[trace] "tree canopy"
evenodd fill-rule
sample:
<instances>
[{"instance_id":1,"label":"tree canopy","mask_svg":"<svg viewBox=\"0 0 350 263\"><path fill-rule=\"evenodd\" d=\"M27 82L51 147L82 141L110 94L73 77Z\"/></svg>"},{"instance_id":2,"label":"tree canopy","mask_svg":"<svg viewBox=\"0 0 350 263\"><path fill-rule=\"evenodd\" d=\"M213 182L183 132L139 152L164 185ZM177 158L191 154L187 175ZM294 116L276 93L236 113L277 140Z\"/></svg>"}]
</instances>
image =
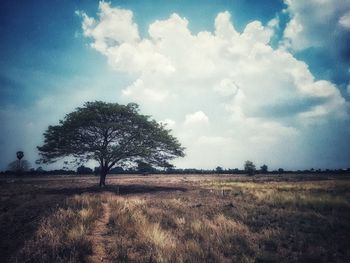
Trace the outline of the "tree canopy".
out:
<instances>
[{"instance_id":1,"label":"tree canopy","mask_svg":"<svg viewBox=\"0 0 350 263\"><path fill-rule=\"evenodd\" d=\"M140 114L138 105L134 103L130 103L127 105L121 105L117 103L107 103L99 101L93 102L86 102L83 107L79 107L74 111L66 115L64 119L59 121L59 125L48 127L44 134L44 144L38 147L41 158L38 162L47 163L54 162L63 157L69 156L75 161L79 163L85 162L89 160L95 160L100 163L101 171L100 186L105 185L105 179L106 175L111 168L116 165L121 166L127 164L134 164L141 161L157 167L169 167L172 165L168 162L175 158L184 156L184 149L176 138L170 134L170 130L166 129L164 125L157 122L148 116Z\"/></svg>"}]
</instances>

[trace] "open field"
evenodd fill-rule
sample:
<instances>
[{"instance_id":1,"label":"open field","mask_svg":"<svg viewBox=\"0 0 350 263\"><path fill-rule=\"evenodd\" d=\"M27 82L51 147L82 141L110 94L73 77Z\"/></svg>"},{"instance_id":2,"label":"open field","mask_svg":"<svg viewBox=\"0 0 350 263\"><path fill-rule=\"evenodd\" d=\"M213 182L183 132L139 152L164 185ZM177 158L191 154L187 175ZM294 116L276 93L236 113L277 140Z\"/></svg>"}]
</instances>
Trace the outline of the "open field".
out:
<instances>
[{"instance_id":1,"label":"open field","mask_svg":"<svg viewBox=\"0 0 350 263\"><path fill-rule=\"evenodd\" d=\"M108 176L107 181L108 186L102 190L97 187L98 177L68 177L4 178L0 179L0 262L264 262L349 262L350 256L350 176L333 175L311 176L288 175L282 176L183 176L154 175L150 176Z\"/></svg>"}]
</instances>

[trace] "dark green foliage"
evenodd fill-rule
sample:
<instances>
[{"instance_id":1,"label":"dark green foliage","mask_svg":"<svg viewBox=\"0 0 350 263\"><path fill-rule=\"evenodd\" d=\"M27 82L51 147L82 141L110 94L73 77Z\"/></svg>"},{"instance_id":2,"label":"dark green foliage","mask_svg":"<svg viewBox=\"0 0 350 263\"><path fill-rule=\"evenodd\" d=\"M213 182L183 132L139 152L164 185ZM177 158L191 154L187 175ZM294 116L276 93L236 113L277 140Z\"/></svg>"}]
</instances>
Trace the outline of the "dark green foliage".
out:
<instances>
[{"instance_id":1,"label":"dark green foliage","mask_svg":"<svg viewBox=\"0 0 350 263\"><path fill-rule=\"evenodd\" d=\"M150 164L140 161L139 161L137 165L137 171L141 173L150 173L155 172L155 170Z\"/></svg>"},{"instance_id":2,"label":"dark green foliage","mask_svg":"<svg viewBox=\"0 0 350 263\"><path fill-rule=\"evenodd\" d=\"M267 173L268 171L268 166L264 164L264 166L263 164L260 168L261 173Z\"/></svg>"},{"instance_id":3,"label":"dark green foliage","mask_svg":"<svg viewBox=\"0 0 350 263\"><path fill-rule=\"evenodd\" d=\"M171 135L169 130L148 116L139 114L138 105L133 103L126 105L120 105L116 103L108 103L98 101L94 102L86 102L83 107L77 108L74 112L67 114L64 119L60 121L59 125L53 126L49 126L47 130L44 134L45 140L43 146L37 147L42 158L40 161L46 163L55 161L59 158L67 156L72 157L79 163L91 160L95 160L99 162L101 169L101 185L104 185L104 178L110 169L114 166L129 165L134 164L138 161L142 161L158 167L166 167L170 166L169 161L175 158L184 156L184 149L180 144L176 138Z\"/></svg>"},{"instance_id":4,"label":"dark green foliage","mask_svg":"<svg viewBox=\"0 0 350 263\"><path fill-rule=\"evenodd\" d=\"M78 167L77 170L77 174L92 174L93 172L93 170L91 168L83 166L84 165L82 165Z\"/></svg>"},{"instance_id":5,"label":"dark green foliage","mask_svg":"<svg viewBox=\"0 0 350 263\"><path fill-rule=\"evenodd\" d=\"M255 164L251 161L247 160L244 165L244 168L245 172L249 175L254 175L256 170L256 168Z\"/></svg>"},{"instance_id":6,"label":"dark green foliage","mask_svg":"<svg viewBox=\"0 0 350 263\"><path fill-rule=\"evenodd\" d=\"M21 160L24 156L24 155L23 151L17 151L16 154L18 160Z\"/></svg>"},{"instance_id":7,"label":"dark green foliage","mask_svg":"<svg viewBox=\"0 0 350 263\"><path fill-rule=\"evenodd\" d=\"M219 174L222 173L223 173L223 168L221 166L217 166L219 167L216 167L215 172Z\"/></svg>"}]
</instances>

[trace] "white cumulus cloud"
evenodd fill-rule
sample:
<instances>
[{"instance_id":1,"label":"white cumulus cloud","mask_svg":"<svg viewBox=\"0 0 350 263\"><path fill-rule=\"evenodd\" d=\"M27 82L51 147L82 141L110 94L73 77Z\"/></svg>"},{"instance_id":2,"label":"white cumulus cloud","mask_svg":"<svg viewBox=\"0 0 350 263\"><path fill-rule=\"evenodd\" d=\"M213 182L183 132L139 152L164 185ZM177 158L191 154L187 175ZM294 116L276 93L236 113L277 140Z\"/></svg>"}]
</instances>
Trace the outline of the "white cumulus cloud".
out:
<instances>
[{"instance_id":1,"label":"white cumulus cloud","mask_svg":"<svg viewBox=\"0 0 350 263\"><path fill-rule=\"evenodd\" d=\"M139 34L137 25L132 21L133 17L133 13L129 10L115 8L115 9L110 8L109 4L105 2L100 2L99 7L100 11L99 16L99 21L97 21L93 18L87 16L84 12L79 12L83 17L83 27L85 36L94 38L95 40L92 46L101 52L105 52L109 47L113 46L117 43L134 43L139 40Z\"/></svg>"},{"instance_id":2,"label":"white cumulus cloud","mask_svg":"<svg viewBox=\"0 0 350 263\"><path fill-rule=\"evenodd\" d=\"M349 12L345 14L341 17L340 16L339 23L340 25L345 28L349 30L350 28L350 10Z\"/></svg>"},{"instance_id":3,"label":"white cumulus cloud","mask_svg":"<svg viewBox=\"0 0 350 263\"><path fill-rule=\"evenodd\" d=\"M209 119L204 112L200 111L194 112L196 113L186 115L184 124L187 125L205 125L209 123Z\"/></svg>"},{"instance_id":4,"label":"white cumulus cloud","mask_svg":"<svg viewBox=\"0 0 350 263\"><path fill-rule=\"evenodd\" d=\"M285 39L288 46L297 51L312 47L330 46L342 40L350 26L350 6L349 1L339 0L310 0L306 1L292 0L284 0L287 6L287 11L291 17L284 32ZM346 31L343 30L345 27Z\"/></svg>"},{"instance_id":5,"label":"white cumulus cloud","mask_svg":"<svg viewBox=\"0 0 350 263\"><path fill-rule=\"evenodd\" d=\"M132 80L122 91L122 97L140 103L142 107L158 119L166 121L187 148L187 158L182 164L198 164L202 161L208 166L215 166L220 156L226 165L232 164L235 155L235 162L243 162L245 158L258 158L271 157L271 163L281 160L282 156L288 153L301 158L296 148L291 149L285 142L300 140L304 123L318 119L324 120L347 116L348 104L333 83L323 80L316 80L305 62L299 61L284 48L273 49L269 44L274 33L274 29L278 24L277 20L264 25L259 21L249 22L241 33L237 31L231 21L230 13L226 11L218 14L214 22L215 27L214 32L202 31L195 34L188 29L189 20L177 14L172 14L168 19L155 21L149 25L148 36L141 37L138 32L138 26L134 23L132 11L112 7L107 3L102 2L99 7L98 19L83 14L82 26L85 36L91 38L91 47L105 56L113 69L130 74ZM304 14L297 13L299 6L292 0L287 0L288 10L294 15L285 32L285 38L289 39L292 46L296 40L301 45L294 48L303 48L310 45L310 38L317 43L318 36L312 34L306 38L309 29L305 28ZM204 124L204 128L189 132L189 126ZM317 17L334 11L324 10ZM202 150L205 143L207 150ZM320 1L312 0L313 4Z\"/></svg>"}]
</instances>

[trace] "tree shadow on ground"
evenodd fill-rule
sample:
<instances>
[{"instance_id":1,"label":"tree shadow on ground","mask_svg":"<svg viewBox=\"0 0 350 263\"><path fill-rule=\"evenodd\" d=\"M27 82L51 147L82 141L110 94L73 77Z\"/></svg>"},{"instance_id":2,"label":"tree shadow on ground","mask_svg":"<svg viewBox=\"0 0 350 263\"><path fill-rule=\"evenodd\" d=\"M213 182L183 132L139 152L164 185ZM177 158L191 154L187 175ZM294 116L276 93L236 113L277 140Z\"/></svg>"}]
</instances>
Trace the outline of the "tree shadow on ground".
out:
<instances>
[{"instance_id":1,"label":"tree shadow on ground","mask_svg":"<svg viewBox=\"0 0 350 263\"><path fill-rule=\"evenodd\" d=\"M49 194L70 196L71 195L87 193L94 193L109 192L120 195L144 194L149 194L161 192L172 192L179 191L184 192L188 189L181 187L171 187L151 185L137 184L131 184L129 185L110 185L103 187L96 186L82 187L70 187L50 189L43 189L39 194Z\"/></svg>"}]
</instances>

